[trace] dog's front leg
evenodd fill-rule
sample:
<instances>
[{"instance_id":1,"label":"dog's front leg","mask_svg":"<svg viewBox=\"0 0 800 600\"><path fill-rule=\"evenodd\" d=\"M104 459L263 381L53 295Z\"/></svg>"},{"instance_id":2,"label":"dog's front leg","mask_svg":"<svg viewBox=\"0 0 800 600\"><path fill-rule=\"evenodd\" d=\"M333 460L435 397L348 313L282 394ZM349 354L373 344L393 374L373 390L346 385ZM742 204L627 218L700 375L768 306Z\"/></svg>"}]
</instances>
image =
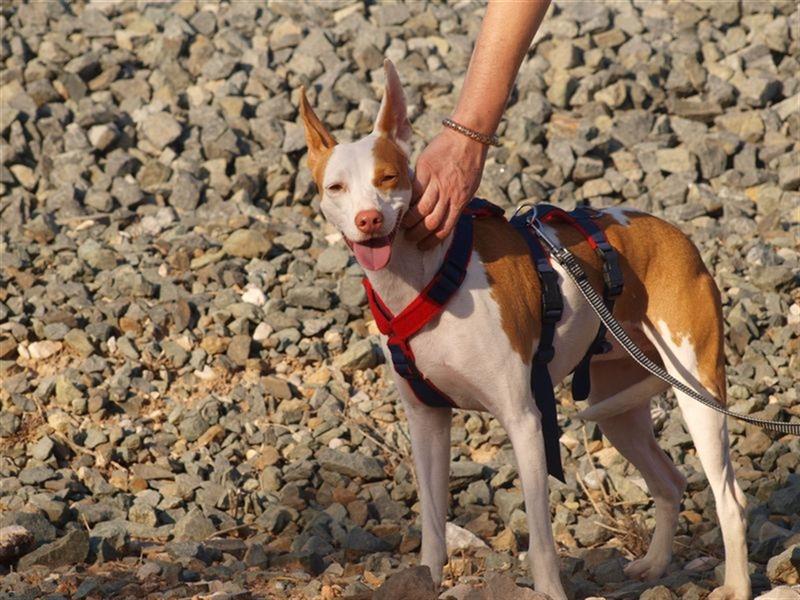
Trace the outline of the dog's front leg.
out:
<instances>
[{"instance_id":1,"label":"dog's front leg","mask_svg":"<svg viewBox=\"0 0 800 600\"><path fill-rule=\"evenodd\" d=\"M548 477L540 414L531 397L524 407L508 412L500 417L501 422L505 428L512 444L518 467L523 490L527 520L529 528L529 544L528 557L536 590L547 594L555 600L567 600L560 578L559 563L553 538L549 506Z\"/></svg>"},{"instance_id":2,"label":"dog's front leg","mask_svg":"<svg viewBox=\"0 0 800 600\"><path fill-rule=\"evenodd\" d=\"M438 585L441 579L442 569L447 560L445 531L449 500L450 433L452 412L450 408L431 408L418 401L404 382L397 385L401 390L410 431L413 455L422 513L422 535L421 564L429 567L434 581Z\"/></svg>"}]
</instances>

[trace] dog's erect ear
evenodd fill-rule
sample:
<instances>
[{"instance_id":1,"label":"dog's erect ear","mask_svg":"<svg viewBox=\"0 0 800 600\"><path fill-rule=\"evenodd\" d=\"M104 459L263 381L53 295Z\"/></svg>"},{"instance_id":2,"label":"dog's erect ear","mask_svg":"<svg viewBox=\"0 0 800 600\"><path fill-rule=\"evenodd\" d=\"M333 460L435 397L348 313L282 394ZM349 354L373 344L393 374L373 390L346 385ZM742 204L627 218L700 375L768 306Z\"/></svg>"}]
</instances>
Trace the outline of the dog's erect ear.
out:
<instances>
[{"instance_id":1,"label":"dog's erect ear","mask_svg":"<svg viewBox=\"0 0 800 600\"><path fill-rule=\"evenodd\" d=\"M321 173L319 167L324 165L326 158L337 142L313 111L308 101L304 87L300 89L300 114L303 120L308 151L307 157L310 169L317 183L321 184Z\"/></svg>"},{"instance_id":2,"label":"dog's erect ear","mask_svg":"<svg viewBox=\"0 0 800 600\"><path fill-rule=\"evenodd\" d=\"M407 116L406 99L396 69L390 60L384 59L384 67L386 79L385 90L374 128L375 132L385 135L394 140L406 154L410 155L411 126Z\"/></svg>"}]
</instances>

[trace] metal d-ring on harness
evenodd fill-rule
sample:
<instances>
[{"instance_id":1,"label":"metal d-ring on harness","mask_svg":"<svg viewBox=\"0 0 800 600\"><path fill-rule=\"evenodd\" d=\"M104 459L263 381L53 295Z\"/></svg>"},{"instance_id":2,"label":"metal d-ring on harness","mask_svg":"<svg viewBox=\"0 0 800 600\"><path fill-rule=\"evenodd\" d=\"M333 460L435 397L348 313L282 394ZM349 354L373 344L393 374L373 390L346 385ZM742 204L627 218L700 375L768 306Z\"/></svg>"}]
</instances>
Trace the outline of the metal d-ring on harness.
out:
<instances>
[{"instance_id":1,"label":"metal d-ring on harness","mask_svg":"<svg viewBox=\"0 0 800 600\"><path fill-rule=\"evenodd\" d=\"M537 218L536 209L526 218L526 224L532 230L548 249L552 258L562 265L605 327L635 361L648 372L695 400L722 414L768 430L791 435L800 435L800 423L791 423L760 419L728 410L677 379L647 357L636 345L613 316L606 303L591 286L585 273L571 252L557 241L550 238L541 227L541 223Z\"/></svg>"}]
</instances>

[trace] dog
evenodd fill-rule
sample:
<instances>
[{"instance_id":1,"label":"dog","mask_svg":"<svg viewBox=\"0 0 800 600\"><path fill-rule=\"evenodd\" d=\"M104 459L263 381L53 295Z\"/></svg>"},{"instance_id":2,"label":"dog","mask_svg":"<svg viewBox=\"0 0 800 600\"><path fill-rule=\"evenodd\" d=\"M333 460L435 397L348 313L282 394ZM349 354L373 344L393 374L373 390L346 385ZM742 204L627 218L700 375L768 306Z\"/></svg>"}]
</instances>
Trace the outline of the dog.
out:
<instances>
[{"instance_id":1,"label":"dog","mask_svg":"<svg viewBox=\"0 0 800 600\"><path fill-rule=\"evenodd\" d=\"M512 444L522 485L530 535L529 558L535 589L559 600L566 598L559 574L559 564L549 518L548 480L541 420L530 386L531 361L540 330L541 288L522 237L502 216L475 220L472 254L463 283L440 315L410 340L418 369L439 389L447 392L459 409L490 411L504 427ZM372 134L354 142L338 144L313 111L302 89L299 108L308 147L307 163L321 196L320 210L341 233L366 273L369 283L395 315L408 305L439 271L453 235L433 250L423 251L399 232L401 220L411 201L413 173L410 164L411 132L404 93L395 67L387 59L385 90ZM644 213L617 207L600 212L596 221L619 256L626 287L613 308L615 317L648 356L665 367L669 373L722 405L726 399L723 324L719 291L692 243L674 226ZM591 365L592 386L588 408L578 416L598 423L604 435L642 474L655 501L656 527L647 553L624 568L630 578L657 580L669 565L686 480L655 440L650 414L649 400L669 386L640 368L616 342L608 353L595 357ZM676 390L677 399L714 496L725 549L725 582L708 596L713 600L746 600L751 594L745 533L745 498L734 476L725 417ZM445 541L452 409L423 405L390 364L407 416L421 504L422 533L421 560L438 584L447 558ZM599 328L599 320L559 264L555 264L565 308L555 333L555 356L549 367L554 382L564 379L580 361ZM544 228L576 255L596 289L601 286L601 263L584 238L568 225L552 224Z\"/></svg>"}]
</instances>

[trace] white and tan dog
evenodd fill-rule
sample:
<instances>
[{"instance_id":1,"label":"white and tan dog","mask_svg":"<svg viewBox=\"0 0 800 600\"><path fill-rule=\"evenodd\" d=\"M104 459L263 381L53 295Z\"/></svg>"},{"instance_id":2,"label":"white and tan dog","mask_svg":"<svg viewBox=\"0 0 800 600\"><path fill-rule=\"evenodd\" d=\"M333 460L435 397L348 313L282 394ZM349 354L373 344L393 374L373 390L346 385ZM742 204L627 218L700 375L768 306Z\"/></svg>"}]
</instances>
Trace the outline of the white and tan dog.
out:
<instances>
[{"instance_id":1,"label":"white and tan dog","mask_svg":"<svg viewBox=\"0 0 800 600\"><path fill-rule=\"evenodd\" d=\"M565 598L549 516L548 479L540 418L530 387L531 361L540 330L540 285L523 239L503 218L476 219L474 247L465 280L441 315L410 340L418 368L440 389L450 395L459 408L491 412L504 426L512 443L523 488L530 535L529 558L536 589L558 599ZM302 90L300 107L308 146L308 163L321 194L321 211L342 232L376 292L395 315L410 303L438 271L450 241L424 253L396 232L411 199L410 130L404 95L394 66L386 60L386 88L373 133L353 143L338 144L312 110ZM678 229L654 217L625 209L612 209L597 220L619 255L626 285L613 313L644 351L676 377L723 404L726 397L722 320L719 293L694 246ZM642 370L616 343L610 353L595 357L591 366L592 390L584 418L598 421L604 434L624 456L640 470L655 500L656 528L647 554L624 569L631 578L655 579L661 576L670 562L679 509L686 481L654 439L648 400L668 387ZM736 481L730 458L725 417L676 391L679 404L714 495L725 548L725 582L709 598L743 600L750 597L744 513L745 498ZM451 408L431 408L418 401L403 378L395 376L409 424L422 509L422 562L439 582L446 559L445 526L448 509ZM565 307L554 341L556 352L550 368L554 382L571 373L593 339L600 323L569 278L556 264ZM549 230L579 258L597 290L602 289L601 264L582 236L565 224Z\"/></svg>"}]
</instances>

